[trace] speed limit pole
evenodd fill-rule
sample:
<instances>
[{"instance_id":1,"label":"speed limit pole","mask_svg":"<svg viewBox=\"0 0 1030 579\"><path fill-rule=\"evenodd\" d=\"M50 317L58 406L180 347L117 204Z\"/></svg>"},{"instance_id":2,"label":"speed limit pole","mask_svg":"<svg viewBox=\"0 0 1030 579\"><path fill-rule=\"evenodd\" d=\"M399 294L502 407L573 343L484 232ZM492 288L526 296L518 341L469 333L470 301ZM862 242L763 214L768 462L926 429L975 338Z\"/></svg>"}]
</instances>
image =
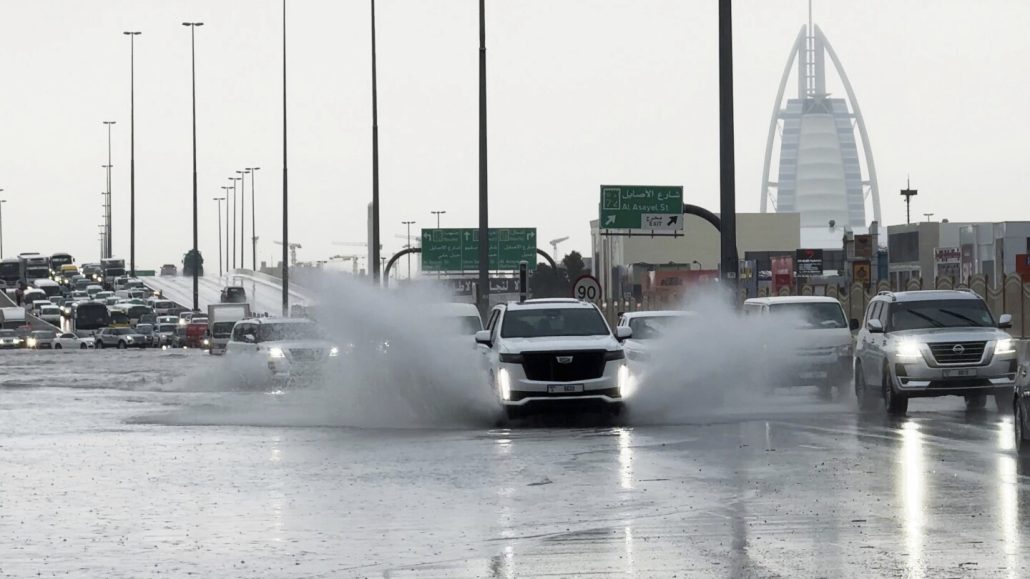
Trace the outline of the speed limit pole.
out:
<instances>
[{"instance_id":1,"label":"speed limit pole","mask_svg":"<svg viewBox=\"0 0 1030 579\"><path fill-rule=\"evenodd\" d=\"M586 274L577 278L572 288L572 297L579 300L593 302L597 302L601 295L601 287L597 279L593 275Z\"/></svg>"}]
</instances>

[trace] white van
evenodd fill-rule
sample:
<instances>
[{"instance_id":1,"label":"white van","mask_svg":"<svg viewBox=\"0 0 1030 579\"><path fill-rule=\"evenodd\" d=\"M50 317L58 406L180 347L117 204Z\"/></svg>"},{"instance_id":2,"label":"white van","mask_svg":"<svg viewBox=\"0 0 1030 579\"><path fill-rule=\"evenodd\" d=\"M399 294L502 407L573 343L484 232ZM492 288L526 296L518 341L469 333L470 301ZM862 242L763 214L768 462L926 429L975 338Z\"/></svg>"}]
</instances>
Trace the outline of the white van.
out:
<instances>
[{"instance_id":1,"label":"white van","mask_svg":"<svg viewBox=\"0 0 1030 579\"><path fill-rule=\"evenodd\" d=\"M853 375L854 340L852 333L858 326L858 321L848 319L840 302L836 298L817 296L786 296L747 299L743 306L744 316L782 316L784 321L782 328L775 336L769 336L768 359L762 365L772 386L794 386L817 385L823 398L832 399L834 386L838 388L838 397L847 391Z\"/></svg>"}]
</instances>

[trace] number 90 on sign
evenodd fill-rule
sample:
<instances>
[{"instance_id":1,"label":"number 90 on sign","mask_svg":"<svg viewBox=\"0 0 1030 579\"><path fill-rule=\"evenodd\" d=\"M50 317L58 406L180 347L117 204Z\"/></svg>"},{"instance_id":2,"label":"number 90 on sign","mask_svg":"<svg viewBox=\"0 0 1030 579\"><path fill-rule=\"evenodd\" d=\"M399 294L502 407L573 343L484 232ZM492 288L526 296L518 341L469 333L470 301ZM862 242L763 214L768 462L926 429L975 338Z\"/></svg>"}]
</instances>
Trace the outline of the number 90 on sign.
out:
<instances>
[{"instance_id":1,"label":"number 90 on sign","mask_svg":"<svg viewBox=\"0 0 1030 579\"><path fill-rule=\"evenodd\" d=\"M601 296L601 288L597 279L589 275L584 275L577 279L572 288L572 297L579 300L594 302L598 301Z\"/></svg>"}]
</instances>

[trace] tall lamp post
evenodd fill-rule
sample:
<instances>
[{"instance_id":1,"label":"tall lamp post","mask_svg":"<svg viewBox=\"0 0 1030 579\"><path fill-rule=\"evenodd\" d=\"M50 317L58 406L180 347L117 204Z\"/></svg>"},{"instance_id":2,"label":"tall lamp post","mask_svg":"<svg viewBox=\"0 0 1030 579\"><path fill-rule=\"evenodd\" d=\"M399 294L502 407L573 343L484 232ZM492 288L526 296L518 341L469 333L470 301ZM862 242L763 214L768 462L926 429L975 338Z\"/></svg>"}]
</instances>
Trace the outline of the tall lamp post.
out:
<instances>
[{"instance_id":1,"label":"tall lamp post","mask_svg":"<svg viewBox=\"0 0 1030 579\"><path fill-rule=\"evenodd\" d=\"M372 236L373 282L377 285L380 281L380 231L379 224L380 220L379 195L379 169L378 146L378 118L377 95L376 52L375 19L375 0L370 0L371 6L371 23L372 103L372 164L373 172L372 183L373 187L372 196Z\"/></svg>"},{"instance_id":2,"label":"tall lamp post","mask_svg":"<svg viewBox=\"0 0 1030 579\"><path fill-rule=\"evenodd\" d=\"M111 201L112 183L112 166L111 129L117 121L101 121L107 126L108 132L108 162L105 166L107 173L107 191L108 207L106 229L106 257L110 258L113 254L111 228L112 230L112 205Z\"/></svg>"},{"instance_id":3,"label":"tall lamp post","mask_svg":"<svg viewBox=\"0 0 1030 579\"><path fill-rule=\"evenodd\" d=\"M286 39L286 0L283 0L283 29L282 33L283 43L283 160L282 215L282 293L281 297L282 307L282 315L287 317L289 302L289 285L288 252L290 243L288 233L288 183L287 160L287 97L286 82L287 78Z\"/></svg>"},{"instance_id":4,"label":"tall lamp post","mask_svg":"<svg viewBox=\"0 0 1030 579\"><path fill-rule=\"evenodd\" d=\"M489 311L489 282L488 278L489 260L489 229L487 155L487 85L486 74L487 70L486 49L485 0L479 0L479 168L479 220L478 227L480 240L478 255L479 261L477 303L481 316L485 318Z\"/></svg>"},{"instance_id":5,"label":"tall lamp post","mask_svg":"<svg viewBox=\"0 0 1030 579\"><path fill-rule=\"evenodd\" d=\"M221 222L222 224L221 212L222 202L227 199L224 197L216 197L212 199L218 203L218 224L219 264L219 276L221 277L223 269L222 239L222 235Z\"/></svg>"},{"instance_id":6,"label":"tall lamp post","mask_svg":"<svg viewBox=\"0 0 1030 579\"><path fill-rule=\"evenodd\" d=\"M249 170L237 170L236 172L241 180L240 189L240 267L245 269L245 191L246 175L249 175Z\"/></svg>"},{"instance_id":7,"label":"tall lamp post","mask_svg":"<svg viewBox=\"0 0 1030 579\"><path fill-rule=\"evenodd\" d=\"M142 33L138 31L126 31L122 34L129 36L130 42L130 275L135 278L135 226L134 151L134 37Z\"/></svg>"},{"instance_id":8,"label":"tall lamp post","mask_svg":"<svg viewBox=\"0 0 1030 579\"><path fill-rule=\"evenodd\" d=\"M251 174L252 188L251 187L252 204L251 206L252 210L252 238L252 271L256 271L256 246L258 238L256 234L256 216L255 193L255 174L257 170L260 170L260 167L249 167L245 169Z\"/></svg>"},{"instance_id":9,"label":"tall lamp post","mask_svg":"<svg viewBox=\"0 0 1030 579\"><path fill-rule=\"evenodd\" d=\"M237 268L236 264L237 248L236 242L237 220L236 206L238 197L237 193L238 191L237 183L242 180L242 177L228 177L233 183L233 193L231 205L232 221L232 260L231 260L233 269Z\"/></svg>"},{"instance_id":10,"label":"tall lamp post","mask_svg":"<svg viewBox=\"0 0 1030 579\"><path fill-rule=\"evenodd\" d=\"M446 210L441 210L439 211L431 211L431 215L432 213L436 218L437 225L436 226L437 229L440 229L440 218L442 214L446 214Z\"/></svg>"},{"instance_id":11,"label":"tall lamp post","mask_svg":"<svg viewBox=\"0 0 1030 579\"><path fill-rule=\"evenodd\" d=\"M408 221L402 221L402 224L407 226L407 249L411 250L411 225L417 223L413 220ZM410 250L407 256L407 275L409 281L411 278L411 255Z\"/></svg>"},{"instance_id":12,"label":"tall lamp post","mask_svg":"<svg viewBox=\"0 0 1030 579\"><path fill-rule=\"evenodd\" d=\"M0 199L0 259L4 258L3 257L3 227L2 210L3 204L7 202L6 200ZM3 189L0 189L0 192L3 192Z\"/></svg>"},{"instance_id":13,"label":"tall lamp post","mask_svg":"<svg viewBox=\"0 0 1030 579\"><path fill-rule=\"evenodd\" d=\"M221 186L224 192L227 211L225 215L225 258L226 270L228 269L228 265L230 260L229 257L230 237L228 203L230 196L230 191L234 188L231 186Z\"/></svg>"},{"instance_id":14,"label":"tall lamp post","mask_svg":"<svg viewBox=\"0 0 1030 579\"><path fill-rule=\"evenodd\" d=\"M191 36L191 83L192 105L193 177L192 181L193 187L192 195L193 209L193 272L193 311L199 311L199 271L198 232L197 203L198 199L197 168L196 123L195 61L195 31L197 27L202 26L203 22L182 22L183 25L190 28Z\"/></svg>"}]
</instances>

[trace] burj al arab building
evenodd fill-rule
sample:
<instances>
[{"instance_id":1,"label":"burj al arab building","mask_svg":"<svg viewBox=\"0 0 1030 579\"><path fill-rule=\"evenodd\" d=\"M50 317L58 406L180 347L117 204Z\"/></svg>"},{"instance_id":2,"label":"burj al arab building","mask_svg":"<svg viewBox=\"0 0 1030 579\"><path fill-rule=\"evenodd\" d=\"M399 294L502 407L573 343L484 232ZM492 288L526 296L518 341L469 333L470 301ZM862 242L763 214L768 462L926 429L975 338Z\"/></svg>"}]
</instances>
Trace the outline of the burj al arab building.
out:
<instances>
[{"instance_id":1,"label":"burj al arab building","mask_svg":"<svg viewBox=\"0 0 1030 579\"><path fill-rule=\"evenodd\" d=\"M858 234L867 232L871 221L880 221L880 203L875 167L867 130L854 91L838 57L821 30L810 23L800 30L790 52L778 90L768 134L762 180L761 212L800 213L802 248L839 248L846 228ZM832 95L827 89L826 76L827 60L832 65L844 95ZM795 77L796 95L785 99L788 84ZM778 158L775 173L771 173L774 158Z\"/></svg>"}]
</instances>

